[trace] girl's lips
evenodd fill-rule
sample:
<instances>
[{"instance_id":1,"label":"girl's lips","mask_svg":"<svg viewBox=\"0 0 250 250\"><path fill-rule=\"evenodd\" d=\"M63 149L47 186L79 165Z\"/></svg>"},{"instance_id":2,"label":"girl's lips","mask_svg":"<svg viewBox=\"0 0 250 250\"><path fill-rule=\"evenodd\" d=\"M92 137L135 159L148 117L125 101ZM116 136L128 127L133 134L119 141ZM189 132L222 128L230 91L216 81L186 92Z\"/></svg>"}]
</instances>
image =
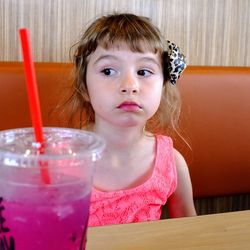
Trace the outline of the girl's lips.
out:
<instances>
[{"instance_id":1,"label":"girl's lips","mask_svg":"<svg viewBox=\"0 0 250 250\"><path fill-rule=\"evenodd\" d=\"M141 106L134 102L131 102L127 101L122 103L116 108L126 111L136 111L142 108L141 107Z\"/></svg>"}]
</instances>

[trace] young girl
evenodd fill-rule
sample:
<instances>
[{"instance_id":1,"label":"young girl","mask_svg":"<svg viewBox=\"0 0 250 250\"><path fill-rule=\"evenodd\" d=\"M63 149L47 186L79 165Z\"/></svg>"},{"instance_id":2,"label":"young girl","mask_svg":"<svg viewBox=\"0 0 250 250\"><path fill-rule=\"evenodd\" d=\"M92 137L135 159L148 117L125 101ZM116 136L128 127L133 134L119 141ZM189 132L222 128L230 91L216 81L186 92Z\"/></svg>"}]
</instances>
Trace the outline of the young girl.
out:
<instances>
[{"instance_id":1,"label":"young girl","mask_svg":"<svg viewBox=\"0 0 250 250\"><path fill-rule=\"evenodd\" d=\"M106 151L95 173L92 193L89 224L91 226L126 223L141 221L159 220L162 206L167 202L170 217L194 216L196 214L193 202L192 188L187 164L181 154L173 148L172 139L167 135L162 135L157 132L162 130L176 131L180 107L179 97L176 82L181 72L186 67L184 59L177 46L163 39L159 31L147 18L129 14L115 14L101 17L91 24L80 40L74 55L75 74L73 90L69 103L72 107L72 117L80 112L84 128L95 132L106 140Z\"/></svg>"}]
</instances>

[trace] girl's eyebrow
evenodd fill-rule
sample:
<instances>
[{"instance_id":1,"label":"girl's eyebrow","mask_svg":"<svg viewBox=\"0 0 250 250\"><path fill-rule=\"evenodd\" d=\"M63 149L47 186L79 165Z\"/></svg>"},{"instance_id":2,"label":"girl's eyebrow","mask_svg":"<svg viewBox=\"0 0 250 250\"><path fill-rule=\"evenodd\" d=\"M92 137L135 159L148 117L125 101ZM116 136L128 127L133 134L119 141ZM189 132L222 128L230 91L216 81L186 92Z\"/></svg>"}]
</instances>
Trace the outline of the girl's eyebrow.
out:
<instances>
[{"instance_id":1,"label":"girl's eyebrow","mask_svg":"<svg viewBox=\"0 0 250 250\"><path fill-rule=\"evenodd\" d=\"M152 63L156 65L161 68L161 64L154 58L149 56L142 56L144 57L140 57L138 60L140 63L140 61L145 62L143 61L147 62ZM94 65L98 63L99 61L107 59L119 60L119 58L117 56L108 54L107 55L105 54L103 55L102 55L99 57L94 61Z\"/></svg>"},{"instance_id":2,"label":"girl's eyebrow","mask_svg":"<svg viewBox=\"0 0 250 250\"><path fill-rule=\"evenodd\" d=\"M160 61L159 63L155 58L154 58L146 56L141 58L140 57L139 61L144 61L155 64L159 67L161 67Z\"/></svg>"},{"instance_id":3,"label":"girl's eyebrow","mask_svg":"<svg viewBox=\"0 0 250 250\"><path fill-rule=\"evenodd\" d=\"M106 59L112 59L119 60L116 56L110 55L102 55L96 59L93 64L95 65L96 64L100 61Z\"/></svg>"}]
</instances>

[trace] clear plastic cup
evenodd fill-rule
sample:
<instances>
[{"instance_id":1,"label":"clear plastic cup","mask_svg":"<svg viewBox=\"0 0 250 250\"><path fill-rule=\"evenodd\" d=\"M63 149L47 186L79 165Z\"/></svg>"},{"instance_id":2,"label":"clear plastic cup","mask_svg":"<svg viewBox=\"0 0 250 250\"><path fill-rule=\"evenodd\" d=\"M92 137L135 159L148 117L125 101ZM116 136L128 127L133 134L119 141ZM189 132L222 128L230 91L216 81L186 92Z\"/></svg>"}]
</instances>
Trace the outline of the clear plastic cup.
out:
<instances>
[{"instance_id":1,"label":"clear plastic cup","mask_svg":"<svg viewBox=\"0 0 250 250\"><path fill-rule=\"evenodd\" d=\"M0 245L3 249L20 250L76 250L85 249L87 228L93 175L96 162L101 158L105 144L103 140L93 133L81 130L60 128L43 128L45 141L42 152L34 141L33 128L25 128L2 131L0 133ZM48 172L50 179L50 183L45 183L42 177L41 169L45 168Z\"/></svg>"}]
</instances>

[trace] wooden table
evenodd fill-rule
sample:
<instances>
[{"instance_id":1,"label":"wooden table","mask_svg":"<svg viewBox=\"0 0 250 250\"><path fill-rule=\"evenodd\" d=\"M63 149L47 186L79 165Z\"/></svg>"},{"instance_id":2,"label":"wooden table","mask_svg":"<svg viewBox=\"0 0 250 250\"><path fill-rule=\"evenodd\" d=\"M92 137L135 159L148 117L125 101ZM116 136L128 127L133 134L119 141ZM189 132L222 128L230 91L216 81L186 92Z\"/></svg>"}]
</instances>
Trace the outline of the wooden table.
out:
<instances>
[{"instance_id":1,"label":"wooden table","mask_svg":"<svg viewBox=\"0 0 250 250\"><path fill-rule=\"evenodd\" d=\"M88 233L87 250L152 250L186 249L195 250L205 249L209 250L220 249L230 250L228 249L246 250L250 250L250 210L218 214L184 218L162 220L158 221L120 225L97 227L89 228Z\"/></svg>"}]
</instances>

